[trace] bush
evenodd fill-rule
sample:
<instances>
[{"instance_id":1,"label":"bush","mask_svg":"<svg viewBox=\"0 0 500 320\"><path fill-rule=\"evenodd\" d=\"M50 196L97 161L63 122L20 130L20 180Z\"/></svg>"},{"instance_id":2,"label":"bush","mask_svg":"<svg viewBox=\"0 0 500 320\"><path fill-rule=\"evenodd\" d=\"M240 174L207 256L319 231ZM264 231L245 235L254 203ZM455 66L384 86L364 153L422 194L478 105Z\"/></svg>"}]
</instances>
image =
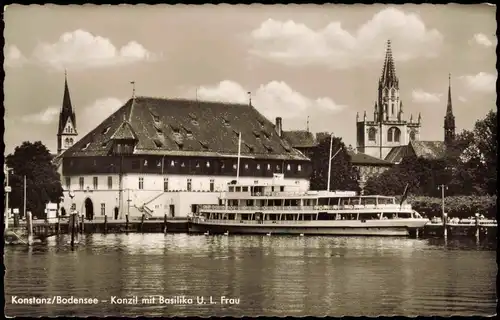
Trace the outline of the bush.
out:
<instances>
[{"instance_id":1,"label":"bush","mask_svg":"<svg viewBox=\"0 0 500 320\"><path fill-rule=\"evenodd\" d=\"M485 217L492 218L496 217L497 205L497 199L496 194L492 196L459 196L445 197L445 212L447 212L449 217L466 218L472 216L476 213L483 214ZM440 217L442 213L442 199L440 198L420 196L421 197L409 197L407 201L411 204L413 209L420 213L430 217L436 216Z\"/></svg>"}]
</instances>

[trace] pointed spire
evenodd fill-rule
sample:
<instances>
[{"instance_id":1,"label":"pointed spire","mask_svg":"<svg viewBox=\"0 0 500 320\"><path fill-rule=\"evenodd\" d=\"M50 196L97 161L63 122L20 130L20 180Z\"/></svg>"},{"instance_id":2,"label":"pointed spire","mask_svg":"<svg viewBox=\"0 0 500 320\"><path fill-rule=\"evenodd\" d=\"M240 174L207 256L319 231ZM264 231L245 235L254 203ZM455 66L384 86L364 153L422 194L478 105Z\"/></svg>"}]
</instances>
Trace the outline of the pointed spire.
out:
<instances>
[{"instance_id":1,"label":"pointed spire","mask_svg":"<svg viewBox=\"0 0 500 320\"><path fill-rule=\"evenodd\" d=\"M367 119L367 115L365 110L364 112L364 116L363 121L367 122L366 121Z\"/></svg>"},{"instance_id":2,"label":"pointed spire","mask_svg":"<svg viewBox=\"0 0 500 320\"><path fill-rule=\"evenodd\" d=\"M65 126L69 117L73 125L75 133L76 133L76 117L72 105L69 89L67 78L67 71L65 68L65 73L64 90L63 97L62 106L59 118L59 123L58 134L63 133Z\"/></svg>"},{"instance_id":3,"label":"pointed spire","mask_svg":"<svg viewBox=\"0 0 500 320\"><path fill-rule=\"evenodd\" d=\"M410 121L409 119L410 123L413 123L413 116L411 113L410 117Z\"/></svg>"},{"instance_id":4,"label":"pointed spire","mask_svg":"<svg viewBox=\"0 0 500 320\"><path fill-rule=\"evenodd\" d=\"M386 54L382 71L382 75L379 83L381 86L390 87L394 86L398 90L398 81L395 70L395 66L392 54L391 40L387 40L387 45Z\"/></svg>"},{"instance_id":5,"label":"pointed spire","mask_svg":"<svg viewBox=\"0 0 500 320\"><path fill-rule=\"evenodd\" d=\"M250 91L247 92L249 99L249 106L252 106L251 93Z\"/></svg>"},{"instance_id":6,"label":"pointed spire","mask_svg":"<svg viewBox=\"0 0 500 320\"><path fill-rule=\"evenodd\" d=\"M356 122L360 121L359 120L359 112L357 112L356 115Z\"/></svg>"},{"instance_id":7,"label":"pointed spire","mask_svg":"<svg viewBox=\"0 0 500 320\"><path fill-rule=\"evenodd\" d=\"M419 111L418 121L419 125L421 122L421 114Z\"/></svg>"},{"instance_id":8,"label":"pointed spire","mask_svg":"<svg viewBox=\"0 0 500 320\"><path fill-rule=\"evenodd\" d=\"M451 74L449 74L449 83L448 98L446 114L444 119L445 143L448 143L447 144L451 142L455 139L455 118L453 114L452 106L451 91Z\"/></svg>"},{"instance_id":9,"label":"pointed spire","mask_svg":"<svg viewBox=\"0 0 500 320\"><path fill-rule=\"evenodd\" d=\"M447 109L446 114L449 115L453 115L452 107L451 90L451 74L449 74L449 83L448 98Z\"/></svg>"}]
</instances>

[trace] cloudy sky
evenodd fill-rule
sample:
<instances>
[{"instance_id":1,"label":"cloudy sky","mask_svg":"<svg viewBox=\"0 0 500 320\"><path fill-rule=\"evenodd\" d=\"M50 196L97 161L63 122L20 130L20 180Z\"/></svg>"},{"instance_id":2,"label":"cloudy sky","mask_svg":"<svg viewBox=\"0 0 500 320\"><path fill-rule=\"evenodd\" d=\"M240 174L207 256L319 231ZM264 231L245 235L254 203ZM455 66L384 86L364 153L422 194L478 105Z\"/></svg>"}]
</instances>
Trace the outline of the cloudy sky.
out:
<instances>
[{"instance_id":1,"label":"cloudy sky","mask_svg":"<svg viewBox=\"0 0 500 320\"><path fill-rule=\"evenodd\" d=\"M41 140L55 152L58 113L62 102L64 75L66 69L79 132L85 134L132 96L131 80L136 82L136 94L143 96L196 98L196 91L199 99L248 102L247 91L252 92L252 103L268 118L282 117L284 130L305 129L308 115L311 131L333 131L348 144L355 145L355 120L358 111L361 117L365 109L371 120L387 40L391 39L406 117L422 113L423 125L422 140L442 140L449 72L452 76L453 105L458 129L469 129L491 109L495 109L496 59L495 8L487 5L405 5L401 6L367 5L235 6L224 5L184 6L22 6L10 5L5 11L5 141L7 154L23 141Z\"/></svg>"}]
</instances>

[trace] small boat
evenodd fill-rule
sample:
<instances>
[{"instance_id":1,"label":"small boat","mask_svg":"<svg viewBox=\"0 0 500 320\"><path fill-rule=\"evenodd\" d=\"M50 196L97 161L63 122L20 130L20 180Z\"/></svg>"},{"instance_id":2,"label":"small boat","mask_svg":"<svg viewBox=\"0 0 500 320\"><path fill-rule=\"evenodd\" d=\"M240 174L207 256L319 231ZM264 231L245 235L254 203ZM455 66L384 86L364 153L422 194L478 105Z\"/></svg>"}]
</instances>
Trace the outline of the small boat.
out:
<instances>
[{"instance_id":1,"label":"small boat","mask_svg":"<svg viewBox=\"0 0 500 320\"><path fill-rule=\"evenodd\" d=\"M267 233L266 236L271 236L271 233Z\"/></svg>"}]
</instances>

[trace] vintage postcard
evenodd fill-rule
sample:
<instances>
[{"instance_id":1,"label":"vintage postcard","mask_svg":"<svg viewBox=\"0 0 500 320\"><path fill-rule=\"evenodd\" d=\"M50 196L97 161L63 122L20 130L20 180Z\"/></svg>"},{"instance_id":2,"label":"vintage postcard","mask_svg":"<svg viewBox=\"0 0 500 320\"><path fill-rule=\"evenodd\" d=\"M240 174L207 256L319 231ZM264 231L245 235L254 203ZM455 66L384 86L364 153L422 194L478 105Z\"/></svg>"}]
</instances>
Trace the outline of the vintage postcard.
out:
<instances>
[{"instance_id":1,"label":"vintage postcard","mask_svg":"<svg viewBox=\"0 0 500 320\"><path fill-rule=\"evenodd\" d=\"M9 316L94 316L231 317L284 316L490 316L496 314L497 158L496 67L496 7L492 5L186 5L60 5L26 6L13 4L5 7L4 58L4 211L5 313Z\"/></svg>"}]
</instances>

